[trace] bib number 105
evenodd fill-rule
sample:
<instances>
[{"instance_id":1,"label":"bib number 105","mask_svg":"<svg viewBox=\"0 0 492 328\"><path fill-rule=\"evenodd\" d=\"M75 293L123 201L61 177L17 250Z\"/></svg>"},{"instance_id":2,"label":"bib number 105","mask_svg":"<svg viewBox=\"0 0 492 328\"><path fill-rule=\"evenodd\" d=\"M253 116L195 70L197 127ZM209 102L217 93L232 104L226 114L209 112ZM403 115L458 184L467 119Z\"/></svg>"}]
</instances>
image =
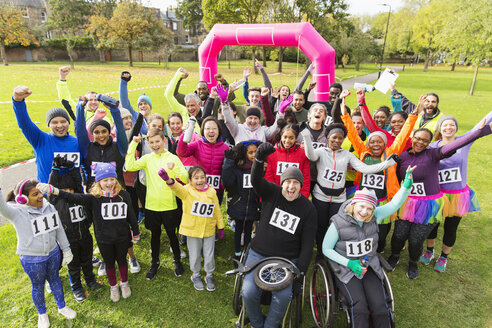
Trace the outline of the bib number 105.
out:
<instances>
[{"instance_id":1,"label":"bib number 105","mask_svg":"<svg viewBox=\"0 0 492 328\"><path fill-rule=\"evenodd\" d=\"M213 203L206 203L200 202L195 200L192 205L191 214L202 217L212 217L214 212L215 204Z\"/></svg>"},{"instance_id":2,"label":"bib number 105","mask_svg":"<svg viewBox=\"0 0 492 328\"><path fill-rule=\"evenodd\" d=\"M127 215L127 211L128 207L126 203L122 202L115 202L113 203L103 203L101 207L101 215L104 220L126 219Z\"/></svg>"},{"instance_id":3,"label":"bib number 105","mask_svg":"<svg viewBox=\"0 0 492 328\"><path fill-rule=\"evenodd\" d=\"M39 216L32 220L31 222L31 226L33 233L34 236L36 236L48 233L58 228L59 226L59 217L58 212L53 212L51 213L43 216Z\"/></svg>"}]
</instances>

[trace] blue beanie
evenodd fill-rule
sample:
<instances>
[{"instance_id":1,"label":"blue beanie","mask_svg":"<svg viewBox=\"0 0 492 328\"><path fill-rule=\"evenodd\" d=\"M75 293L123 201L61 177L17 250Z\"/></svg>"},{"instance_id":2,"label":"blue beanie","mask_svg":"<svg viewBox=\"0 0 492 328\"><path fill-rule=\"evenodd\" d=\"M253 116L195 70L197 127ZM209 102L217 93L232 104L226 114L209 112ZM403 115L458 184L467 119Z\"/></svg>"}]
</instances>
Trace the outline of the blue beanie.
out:
<instances>
[{"instance_id":1,"label":"blue beanie","mask_svg":"<svg viewBox=\"0 0 492 328\"><path fill-rule=\"evenodd\" d=\"M150 106L152 109L152 104L150 98L143 93L144 94L141 94L137 101L137 105L138 104L143 101L147 102Z\"/></svg>"},{"instance_id":2,"label":"blue beanie","mask_svg":"<svg viewBox=\"0 0 492 328\"><path fill-rule=\"evenodd\" d=\"M93 164L91 167L92 171L95 172L95 181L97 182L105 178L112 177L117 178L116 169L116 164L115 162L112 162L108 163L101 163Z\"/></svg>"}]
</instances>

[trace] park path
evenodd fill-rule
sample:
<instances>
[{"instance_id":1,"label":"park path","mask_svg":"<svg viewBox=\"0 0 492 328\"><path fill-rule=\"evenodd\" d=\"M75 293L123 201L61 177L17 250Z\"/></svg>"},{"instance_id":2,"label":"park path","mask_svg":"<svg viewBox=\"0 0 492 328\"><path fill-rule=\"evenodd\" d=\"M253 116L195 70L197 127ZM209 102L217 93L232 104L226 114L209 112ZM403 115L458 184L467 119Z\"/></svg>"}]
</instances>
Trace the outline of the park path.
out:
<instances>
[{"instance_id":1,"label":"park path","mask_svg":"<svg viewBox=\"0 0 492 328\"><path fill-rule=\"evenodd\" d=\"M12 165L8 167L0 169L0 186L5 194L9 191L14 188L17 182L22 180L36 178L36 165L33 159L27 161ZM353 88L354 83L369 83L378 79L378 72L369 74L350 79L343 80L341 83L344 89L348 89ZM0 226L8 222L4 218L0 216ZM396 71L400 71L402 67L392 67L392 69Z\"/></svg>"}]
</instances>

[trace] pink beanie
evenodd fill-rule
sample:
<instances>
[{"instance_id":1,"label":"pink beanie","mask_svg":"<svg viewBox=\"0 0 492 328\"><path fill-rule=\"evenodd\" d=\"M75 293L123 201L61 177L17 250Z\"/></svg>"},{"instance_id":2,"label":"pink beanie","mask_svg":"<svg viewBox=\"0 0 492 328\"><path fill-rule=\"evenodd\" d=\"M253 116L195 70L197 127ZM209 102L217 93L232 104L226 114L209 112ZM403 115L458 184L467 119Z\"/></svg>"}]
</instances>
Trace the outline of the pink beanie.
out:
<instances>
[{"instance_id":1,"label":"pink beanie","mask_svg":"<svg viewBox=\"0 0 492 328\"><path fill-rule=\"evenodd\" d=\"M359 202L363 201L369 203L375 207L376 207L377 203L377 199L376 194L374 190L370 190L366 188L364 188L364 189L356 191L354 196L352 200L352 203Z\"/></svg>"}]
</instances>

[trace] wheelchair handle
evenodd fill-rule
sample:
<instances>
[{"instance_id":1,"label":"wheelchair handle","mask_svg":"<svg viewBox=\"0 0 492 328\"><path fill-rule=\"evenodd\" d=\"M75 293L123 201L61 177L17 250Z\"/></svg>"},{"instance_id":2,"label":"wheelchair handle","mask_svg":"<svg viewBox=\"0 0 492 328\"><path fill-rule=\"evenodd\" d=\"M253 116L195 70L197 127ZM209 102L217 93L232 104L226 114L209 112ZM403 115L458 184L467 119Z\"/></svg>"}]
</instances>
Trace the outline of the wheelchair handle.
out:
<instances>
[{"instance_id":1,"label":"wheelchair handle","mask_svg":"<svg viewBox=\"0 0 492 328\"><path fill-rule=\"evenodd\" d=\"M291 271L294 275L298 276L302 273L300 271L294 263L288 259L281 257L268 257L254 261L246 265L243 264L236 259L229 257L228 260L231 260L237 263L238 267L236 269L227 271L225 274L226 277L230 275L239 273L244 274L249 272L255 268L260 264L266 261L271 260L280 260L285 262L289 265L285 266L285 268ZM282 264L278 266L283 267Z\"/></svg>"}]
</instances>

